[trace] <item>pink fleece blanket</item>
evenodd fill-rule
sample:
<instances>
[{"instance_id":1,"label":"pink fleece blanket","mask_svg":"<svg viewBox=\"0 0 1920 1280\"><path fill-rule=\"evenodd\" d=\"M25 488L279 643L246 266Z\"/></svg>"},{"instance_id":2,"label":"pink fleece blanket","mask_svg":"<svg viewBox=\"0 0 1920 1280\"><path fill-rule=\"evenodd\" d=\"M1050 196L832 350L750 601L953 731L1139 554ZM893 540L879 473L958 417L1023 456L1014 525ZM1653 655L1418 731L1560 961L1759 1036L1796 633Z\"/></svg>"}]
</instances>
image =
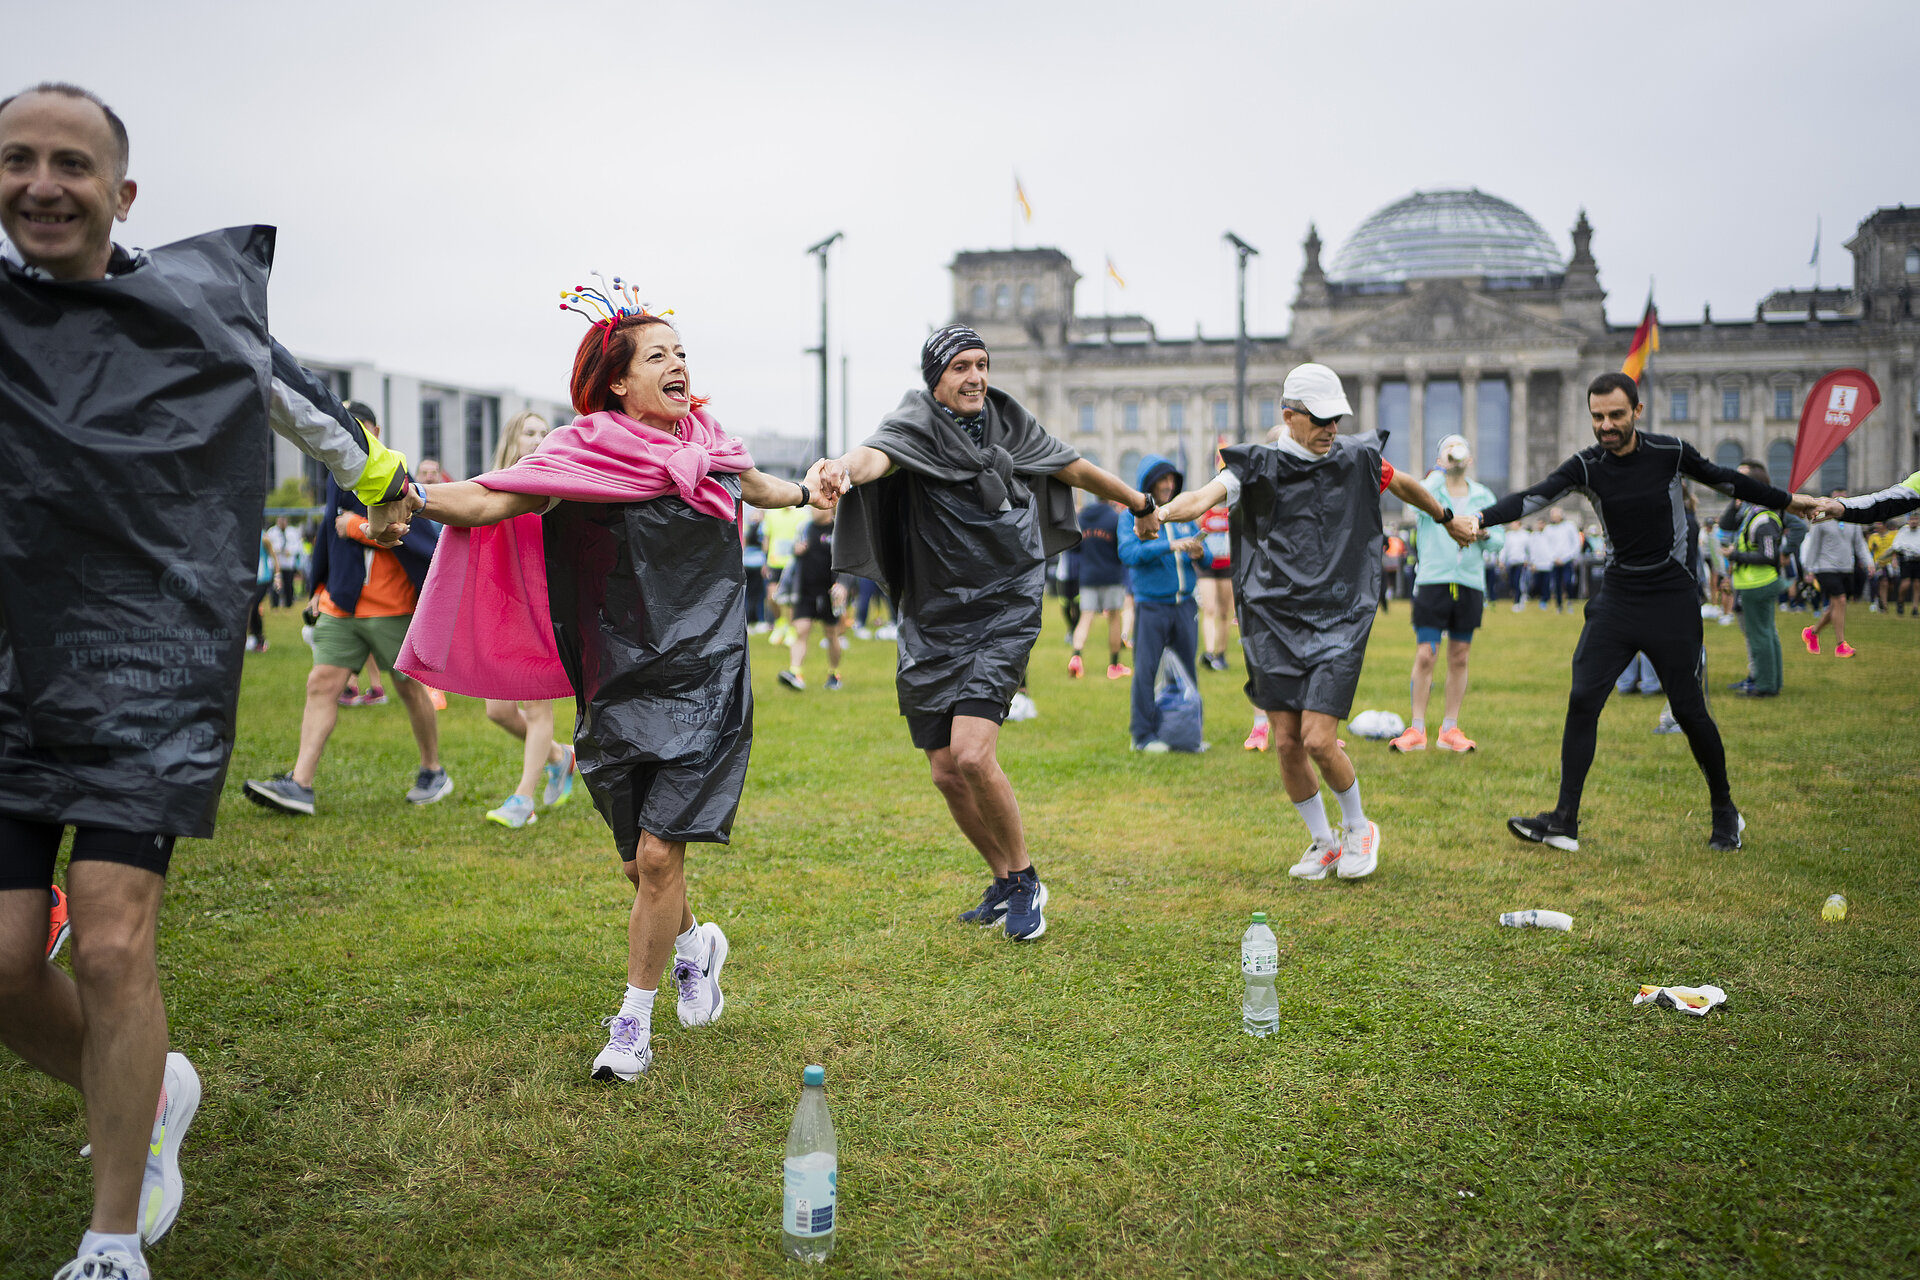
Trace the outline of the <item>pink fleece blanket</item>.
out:
<instances>
[{"instance_id":1,"label":"pink fleece blanket","mask_svg":"<svg viewBox=\"0 0 1920 1280\"><path fill-rule=\"evenodd\" d=\"M510 700L536 700L571 696L573 691L553 645L541 522L537 515L523 515L498 525L470 529L450 527L442 533L396 668L431 687L468 696ZM736 517L735 502L711 472L740 473L754 465L748 451L703 410L693 412L676 438L613 412L594 413L553 431L535 452L509 468L473 478L490 489L590 502L633 503L675 493L698 511L729 521Z\"/></svg>"}]
</instances>

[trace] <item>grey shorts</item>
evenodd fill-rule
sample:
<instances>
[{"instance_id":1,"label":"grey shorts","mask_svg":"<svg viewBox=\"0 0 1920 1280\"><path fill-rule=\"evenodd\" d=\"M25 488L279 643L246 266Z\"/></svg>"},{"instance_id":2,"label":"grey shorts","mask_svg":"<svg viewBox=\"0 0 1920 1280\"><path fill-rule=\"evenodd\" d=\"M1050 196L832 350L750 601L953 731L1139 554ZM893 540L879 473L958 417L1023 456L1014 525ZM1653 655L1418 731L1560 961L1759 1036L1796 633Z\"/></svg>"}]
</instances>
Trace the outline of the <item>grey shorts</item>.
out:
<instances>
[{"instance_id":1,"label":"grey shorts","mask_svg":"<svg viewBox=\"0 0 1920 1280\"><path fill-rule=\"evenodd\" d=\"M1083 612L1090 613L1122 610L1125 603L1126 589L1123 583L1097 586L1081 586L1079 593L1079 603Z\"/></svg>"}]
</instances>

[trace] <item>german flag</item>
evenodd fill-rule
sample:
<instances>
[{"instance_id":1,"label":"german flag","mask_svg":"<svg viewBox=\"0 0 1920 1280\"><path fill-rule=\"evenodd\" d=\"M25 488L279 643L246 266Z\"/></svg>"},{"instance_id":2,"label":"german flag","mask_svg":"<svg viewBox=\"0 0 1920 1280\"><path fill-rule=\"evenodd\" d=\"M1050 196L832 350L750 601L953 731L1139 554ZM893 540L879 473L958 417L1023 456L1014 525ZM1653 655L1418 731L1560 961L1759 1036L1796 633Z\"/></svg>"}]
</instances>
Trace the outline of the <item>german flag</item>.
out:
<instances>
[{"instance_id":1,"label":"german flag","mask_svg":"<svg viewBox=\"0 0 1920 1280\"><path fill-rule=\"evenodd\" d=\"M1644 372L1653 354L1659 350L1659 329L1656 309L1650 293L1642 319L1636 331L1621 371L1634 379L1636 383L1642 381Z\"/></svg>"}]
</instances>

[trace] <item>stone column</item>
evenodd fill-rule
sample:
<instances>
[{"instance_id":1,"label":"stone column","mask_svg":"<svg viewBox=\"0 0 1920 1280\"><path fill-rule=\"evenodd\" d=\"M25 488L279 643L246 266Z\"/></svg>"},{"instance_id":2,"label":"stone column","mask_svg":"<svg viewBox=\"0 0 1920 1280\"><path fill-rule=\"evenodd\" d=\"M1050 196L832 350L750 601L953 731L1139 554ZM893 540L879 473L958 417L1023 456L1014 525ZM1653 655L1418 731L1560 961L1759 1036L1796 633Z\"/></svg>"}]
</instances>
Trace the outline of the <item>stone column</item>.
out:
<instances>
[{"instance_id":1,"label":"stone column","mask_svg":"<svg viewBox=\"0 0 1920 1280\"><path fill-rule=\"evenodd\" d=\"M1473 453L1477 459L1479 452L1478 421L1478 383L1480 376L1480 368L1477 361L1471 361L1464 366L1459 376L1462 390L1462 423L1461 434L1466 438Z\"/></svg>"},{"instance_id":2,"label":"stone column","mask_svg":"<svg viewBox=\"0 0 1920 1280\"><path fill-rule=\"evenodd\" d=\"M1361 388L1360 429L1366 431L1376 431L1379 425L1378 414L1379 374L1369 371L1359 374Z\"/></svg>"},{"instance_id":3,"label":"stone column","mask_svg":"<svg viewBox=\"0 0 1920 1280\"><path fill-rule=\"evenodd\" d=\"M1531 481L1528 466L1528 431L1529 427L1528 368L1521 367L1508 370L1510 393L1509 456L1508 490L1525 488Z\"/></svg>"},{"instance_id":4,"label":"stone column","mask_svg":"<svg viewBox=\"0 0 1920 1280\"><path fill-rule=\"evenodd\" d=\"M1406 376L1409 387L1409 413L1407 458L1409 467L1418 470L1421 461L1426 455L1425 389L1426 375L1425 370L1409 369Z\"/></svg>"},{"instance_id":5,"label":"stone column","mask_svg":"<svg viewBox=\"0 0 1920 1280\"><path fill-rule=\"evenodd\" d=\"M1556 434L1560 445L1559 452L1562 457L1568 456L1593 443L1590 427L1590 419L1585 389L1592 378L1583 376L1578 363L1562 366L1561 420ZM1543 467L1551 466L1552 462L1543 460Z\"/></svg>"}]
</instances>

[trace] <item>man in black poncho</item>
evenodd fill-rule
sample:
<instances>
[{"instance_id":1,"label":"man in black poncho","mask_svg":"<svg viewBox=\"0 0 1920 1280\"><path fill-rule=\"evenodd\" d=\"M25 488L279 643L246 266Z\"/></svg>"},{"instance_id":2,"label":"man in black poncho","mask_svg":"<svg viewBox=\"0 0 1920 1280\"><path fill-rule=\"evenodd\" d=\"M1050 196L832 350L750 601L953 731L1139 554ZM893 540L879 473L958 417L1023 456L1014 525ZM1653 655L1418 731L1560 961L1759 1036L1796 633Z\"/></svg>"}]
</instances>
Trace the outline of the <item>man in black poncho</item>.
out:
<instances>
[{"instance_id":1,"label":"man in black poncho","mask_svg":"<svg viewBox=\"0 0 1920 1280\"><path fill-rule=\"evenodd\" d=\"M1042 936L1047 893L1029 856L1016 796L996 756L998 733L1041 627L1045 562L1078 542L1072 486L1124 504L1140 518L1143 538L1157 532L1153 501L1054 438L1012 397L988 386L989 357L983 339L968 327L953 324L929 336L921 354L926 391L910 391L872 437L829 466L827 482L851 498L839 508L833 568L880 582L893 604L899 631L898 699L916 747L926 752L933 778L958 826L987 862L993 877L979 904L959 918L982 926L1003 922L1009 939L1028 942Z\"/></svg>"},{"instance_id":2,"label":"man in black poncho","mask_svg":"<svg viewBox=\"0 0 1920 1280\"><path fill-rule=\"evenodd\" d=\"M333 396L267 335L266 294L274 237L272 227L229 228L141 254L115 246L110 235L134 201L124 124L94 96L73 86L46 84L0 101L0 528L0 1040L33 1066L81 1090L92 1149L95 1209L70 1273L145 1280L143 1248L170 1228L181 1205L179 1144L199 1099L200 1080L185 1056L170 1052L156 961L157 916L175 838L210 836L232 744L245 615L252 599L271 427L327 463L338 481L368 503L376 536L413 504L403 460L367 436ZM49 889L66 826L75 828L68 871L73 977L46 961Z\"/></svg>"}]
</instances>

